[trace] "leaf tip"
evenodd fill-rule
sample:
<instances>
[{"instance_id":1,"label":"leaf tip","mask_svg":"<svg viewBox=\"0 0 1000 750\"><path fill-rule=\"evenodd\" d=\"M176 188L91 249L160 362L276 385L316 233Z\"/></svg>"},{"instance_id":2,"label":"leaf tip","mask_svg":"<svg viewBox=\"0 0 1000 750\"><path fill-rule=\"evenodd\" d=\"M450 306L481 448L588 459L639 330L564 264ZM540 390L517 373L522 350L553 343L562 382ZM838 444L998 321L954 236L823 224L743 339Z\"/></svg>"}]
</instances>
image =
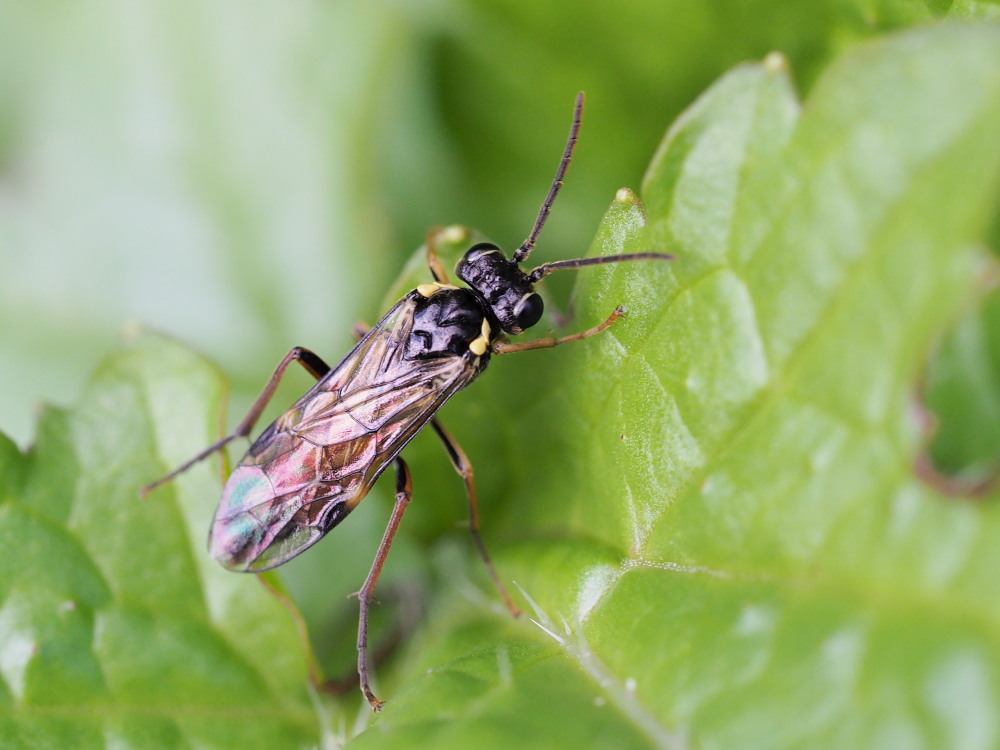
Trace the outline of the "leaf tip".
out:
<instances>
[{"instance_id":1,"label":"leaf tip","mask_svg":"<svg viewBox=\"0 0 1000 750\"><path fill-rule=\"evenodd\" d=\"M783 53L775 50L768 53L763 59L762 64L765 71L772 74L784 74L789 72L789 65L788 60Z\"/></svg>"},{"instance_id":2,"label":"leaf tip","mask_svg":"<svg viewBox=\"0 0 1000 750\"><path fill-rule=\"evenodd\" d=\"M447 243L456 244L467 242L470 234L469 230L465 227L460 225L450 225L441 230L438 234L438 239L443 242Z\"/></svg>"},{"instance_id":3,"label":"leaf tip","mask_svg":"<svg viewBox=\"0 0 1000 750\"><path fill-rule=\"evenodd\" d=\"M638 203L638 199L635 194L630 188L622 187L615 193L615 201L621 203Z\"/></svg>"}]
</instances>

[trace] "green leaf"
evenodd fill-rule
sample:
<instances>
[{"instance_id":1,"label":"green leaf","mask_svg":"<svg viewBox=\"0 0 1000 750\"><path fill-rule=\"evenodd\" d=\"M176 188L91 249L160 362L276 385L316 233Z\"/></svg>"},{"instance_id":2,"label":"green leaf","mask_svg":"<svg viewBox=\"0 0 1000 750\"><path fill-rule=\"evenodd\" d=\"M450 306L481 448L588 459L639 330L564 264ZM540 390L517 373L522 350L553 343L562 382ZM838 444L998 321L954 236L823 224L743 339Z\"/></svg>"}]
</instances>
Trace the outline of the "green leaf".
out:
<instances>
[{"instance_id":1,"label":"green leaf","mask_svg":"<svg viewBox=\"0 0 1000 750\"><path fill-rule=\"evenodd\" d=\"M523 665L508 655L532 635L521 623L507 637L475 619L468 596L443 602L395 677L402 686L361 747L464 747L481 732L515 747L539 713L549 721L536 746L567 746L579 728L598 724L626 747L992 747L1000 743L1000 616L994 581L1000 570L1000 531L996 499L978 505L934 494L911 471L923 438L911 407L929 346L964 304L982 259L974 244L992 218L1000 165L1000 30L994 26L942 25L880 41L847 54L821 78L802 107L794 98L780 58L740 67L717 83L672 127L643 184L646 222L626 193L611 206L594 245L598 253L669 249L679 257L671 268L632 265L579 273L576 326L588 325L624 301L629 317L599 339L554 352L522 355L516 376L481 387L476 407L498 395L501 410L522 407L504 453L487 455L510 471L501 491L505 523L493 536L498 568L535 602L536 637L549 644ZM590 705L578 693L589 685Z\"/></svg>"},{"instance_id":2,"label":"green leaf","mask_svg":"<svg viewBox=\"0 0 1000 750\"><path fill-rule=\"evenodd\" d=\"M138 488L187 456L188 446L206 441L218 430L219 403L223 395L219 374L181 346L145 336L121 354L107 361L93 377L78 407L70 412L47 410L41 419L35 447L24 457L4 438L0 445L0 463L5 481L0 506L0 742L5 747L310 747L318 742L319 724L306 692L306 658L290 612L253 577L228 574L205 554L205 536L218 486L207 466L197 468L141 501Z\"/></svg>"}]
</instances>

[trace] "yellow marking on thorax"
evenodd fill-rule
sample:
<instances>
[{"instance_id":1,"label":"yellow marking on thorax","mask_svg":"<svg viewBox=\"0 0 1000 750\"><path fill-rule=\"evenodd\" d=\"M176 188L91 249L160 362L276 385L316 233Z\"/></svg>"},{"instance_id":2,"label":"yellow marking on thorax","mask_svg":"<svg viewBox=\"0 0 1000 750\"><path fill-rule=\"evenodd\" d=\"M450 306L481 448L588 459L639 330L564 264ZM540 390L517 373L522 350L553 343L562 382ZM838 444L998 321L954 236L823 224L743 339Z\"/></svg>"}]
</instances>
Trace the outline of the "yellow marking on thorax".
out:
<instances>
[{"instance_id":1,"label":"yellow marking on thorax","mask_svg":"<svg viewBox=\"0 0 1000 750\"><path fill-rule=\"evenodd\" d=\"M486 351L489 345L489 341L491 334L491 328L485 316L482 322L481 334L469 344L469 350L477 356L482 356Z\"/></svg>"},{"instance_id":2,"label":"yellow marking on thorax","mask_svg":"<svg viewBox=\"0 0 1000 750\"><path fill-rule=\"evenodd\" d=\"M448 284L442 284L434 282L421 284L416 287L416 291L422 296L429 298L442 289L457 289L458 287Z\"/></svg>"}]
</instances>

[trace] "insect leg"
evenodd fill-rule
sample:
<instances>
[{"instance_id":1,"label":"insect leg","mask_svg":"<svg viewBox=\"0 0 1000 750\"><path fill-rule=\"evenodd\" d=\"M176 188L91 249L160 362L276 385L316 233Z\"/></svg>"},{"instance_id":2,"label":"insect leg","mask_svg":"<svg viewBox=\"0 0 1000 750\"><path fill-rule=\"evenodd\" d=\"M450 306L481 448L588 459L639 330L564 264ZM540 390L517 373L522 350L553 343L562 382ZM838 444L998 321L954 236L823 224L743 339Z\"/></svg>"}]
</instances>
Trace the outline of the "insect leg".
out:
<instances>
[{"instance_id":1,"label":"insect leg","mask_svg":"<svg viewBox=\"0 0 1000 750\"><path fill-rule=\"evenodd\" d=\"M442 231L438 226L429 231L426 238L427 256L427 263L431 273L437 283L442 284L450 284L447 272L437 253L435 237Z\"/></svg>"},{"instance_id":2,"label":"insect leg","mask_svg":"<svg viewBox=\"0 0 1000 750\"><path fill-rule=\"evenodd\" d=\"M412 495L412 485L410 473L407 464L400 458L396 458L396 498L393 510L368 576L358 594L359 604L359 627L357 644L358 654L358 668L361 690L375 712L380 711L384 704L375 695L370 685L367 664L367 645L368 609L374 589L402 517Z\"/></svg>"},{"instance_id":3,"label":"insect leg","mask_svg":"<svg viewBox=\"0 0 1000 750\"><path fill-rule=\"evenodd\" d=\"M510 342L498 340L493 343L492 350L497 355L534 349L554 347L558 345L587 338L598 334L610 327L617 320L624 315L624 308L619 305L604 322L590 329L563 337L556 338L548 337L522 342Z\"/></svg>"},{"instance_id":4,"label":"insect leg","mask_svg":"<svg viewBox=\"0 0 1000 750\"><path fill-rule=\"evenodd\" d=\"M357 321L352 328L352 334L356 342L360 342L372 327L363 321Z\"/></svg>"},{"instance_id":5,"label":"insect leg","mask_svg":"<svg viewBox=\"0 0 1000 750\"><path fill-rule=\"evenodd\" d=\"M155 488L171 480L191 467L224 447L234 439L247 436L251 431L272 397L285 371L291 362L297 361L319 381L331 368L315 353L302 347L295 347L287 353L275 370L265 387L241 422L236 427L233 432L216 442L170 473L142 488L141 495L145 496Z\"/></svg>"},{"instance_id":6,"label":"insect leg","mask_svg":"<svg viewBox=\"0 0 1000 750\"><path fill-rule=\"evenodd\" d=\"M437 419L432 419L431 424L444 446L454 467L464 480L469 506L469 527L472 537L494 583L509 610L514 617L518 617L521 613L520 609L515 605L497 574L480 535L479 530L477 499L473 475L473 468L468 458L460 446L444 428Z\"/></svg>"}]
</instances>

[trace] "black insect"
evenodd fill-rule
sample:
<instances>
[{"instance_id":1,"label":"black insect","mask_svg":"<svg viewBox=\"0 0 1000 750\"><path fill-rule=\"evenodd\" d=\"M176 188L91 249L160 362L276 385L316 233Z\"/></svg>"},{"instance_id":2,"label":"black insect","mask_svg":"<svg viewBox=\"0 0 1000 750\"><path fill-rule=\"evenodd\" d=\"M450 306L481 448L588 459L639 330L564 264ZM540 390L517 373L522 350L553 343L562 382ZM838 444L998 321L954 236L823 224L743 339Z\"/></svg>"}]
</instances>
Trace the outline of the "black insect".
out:
<instances>
[{"instance_id":1,"label":"black insect","mask_svg":"<svg viewBox=\"0 0 1000 750\"><path fill-rule=\"evenodd\" d=\"M530 254L549 213L571 159L581 123L583 95L577 97L570 134L554 180L528 238L508 260L496 245L480 243L467 250L454 271L467 287L452 286L430 238L427 261L434 280L409 292L375 325L364 333L349 354L333 369L311 351L297 346L284 357L250 411L232 432L166 476L145 487L144 494L240 437L249 435L290 363L297 361L319 381L286 412L260 434L227 481L210 530L209 551L223 566L238 572L260 572L282 564L316 543L355 508L389 464L396 465L396 502L368 576L359 592L358 670L362 692L376 712L383 707L370 686L366 656L368 609L373 591L412 491L410 473L399 453L428 422L441 439L454 466L464 480L469 501L470 529L474 542L511 614L520 613L497 575L480 536L472 467L463 451L434 416L451 396L471 383L486 367L492 355L550 347L596 335L613 324L623 313L619 307L600 325L573 335L514 343L507 340L539 322L543 312L543 301L533 285L552 271L625 261L670 259L669 254L641 253L551 262L525 273L519 266Z\"/></svg>"}]
</instances>

